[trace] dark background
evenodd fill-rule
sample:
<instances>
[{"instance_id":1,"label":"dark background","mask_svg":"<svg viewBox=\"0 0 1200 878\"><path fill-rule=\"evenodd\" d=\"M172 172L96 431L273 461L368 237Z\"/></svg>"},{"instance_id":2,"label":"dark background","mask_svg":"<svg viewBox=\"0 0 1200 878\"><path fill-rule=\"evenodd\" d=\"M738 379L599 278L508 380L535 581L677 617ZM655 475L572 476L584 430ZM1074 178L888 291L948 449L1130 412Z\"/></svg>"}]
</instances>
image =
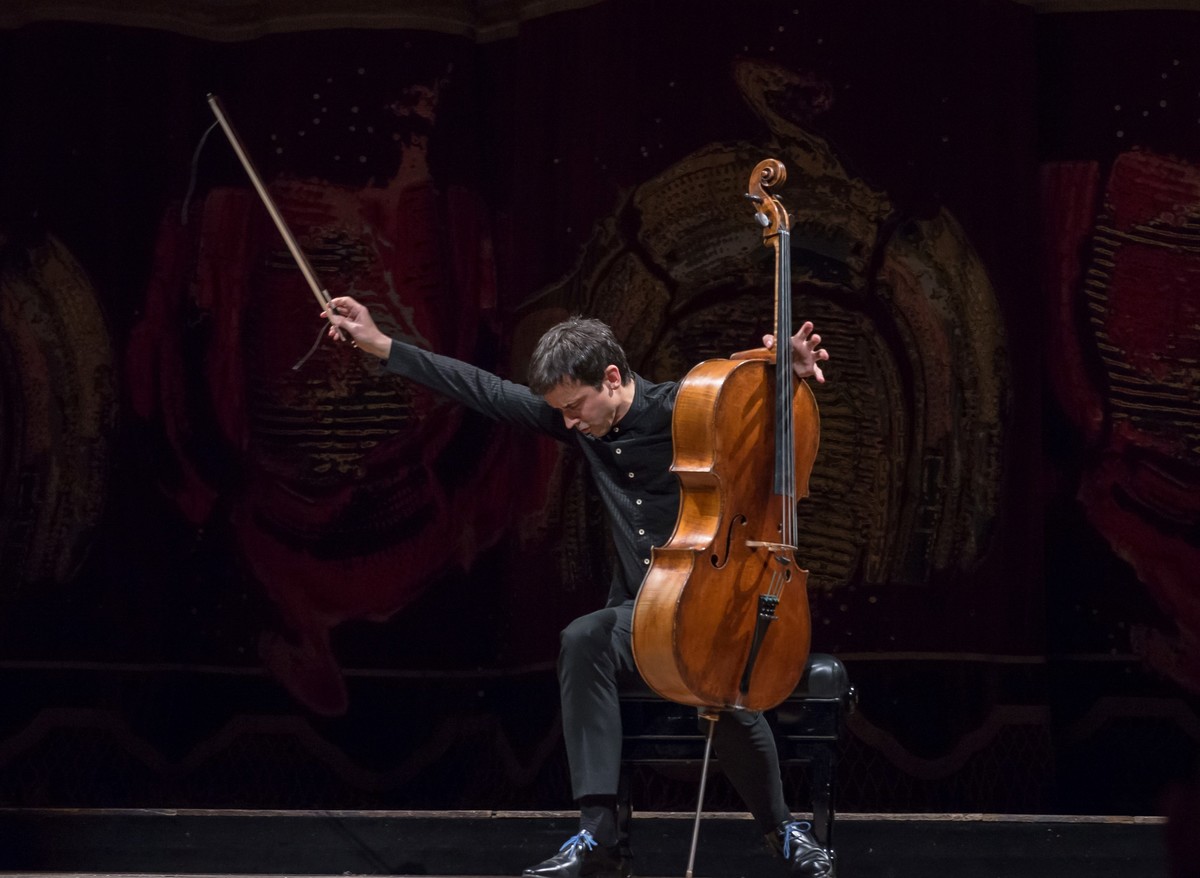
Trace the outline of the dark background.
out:
<instances>
[{"instance_id":1,"label":"dark background","mask_svg":"<svg viewBox=\"0 0 1200 878\"><path fill-rule=\"evenodd\" d=\"M794 212L797 310L817 323L833 356L818 397L825 429L807 514L815 649L840 655L861 695L839 777L842 810L1152 814L1168 784L1189 774L1200 733L1198 437L1198 295L1191 264L1200 207L1200 12L1043 13L1005 2L736 4L607 0L491 28L429 28L403 7L359 27L351 14L312 27L281 12L248 19L228 5L164 20L135 12L67 22L31 12L0 32L0 691L0 804L10 807L546 808L569 805L553 668L560 626L604 601L608 552L577 463L551 447L447 406L326 344L293 373L320 328L315 305L218 130L196 151L212 119L204 96L220 95L328 290L363 296L396 333L517 380L542 326L571 310L599 314L619 329L639 372L670 379L698 359L752 344L770 325L770 260L738 190L759 158L781 155L791 174L780 195ZM1145 190L1170 194L1142 225L1122 225ZM1113 271L1148 228L1166 243L1136 252L1142 273ZM496 6L452 7L481 26ZM1149 388L1134 407L1121 375Z\"/></svg>"}]
</instances>

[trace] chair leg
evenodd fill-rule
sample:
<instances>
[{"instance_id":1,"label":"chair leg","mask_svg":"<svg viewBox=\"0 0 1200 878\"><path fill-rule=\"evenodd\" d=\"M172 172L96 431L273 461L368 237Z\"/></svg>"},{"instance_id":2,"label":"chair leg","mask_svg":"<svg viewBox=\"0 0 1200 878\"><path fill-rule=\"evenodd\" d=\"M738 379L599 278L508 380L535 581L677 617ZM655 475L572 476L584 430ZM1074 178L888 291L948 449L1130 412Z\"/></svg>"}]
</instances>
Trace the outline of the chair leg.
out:
<instances>
[{"instance_id":1,"label":"chair leg","mask_svg":"<svg viewBox=\"0 0 1200 878\"><path fill-rule=\"evenodd\" d=\"M633 855L630 837L633 810L631 789L632 777L632 768L630 763L622 761L620 768L617 796L616 817L617 823L618 843L621 856L632 866Z\"/></svg>"},{"instance_id":2,"label":"chair leg","mask_svg":"<svg viewBox=\"0 0 1200 878\"><path fill-rule=\"evenodd\" d=\"M831 850L834 815L834 765L836 754L832 745L817 747L809 767L809 774L812 802L814 836L823 847Z\"/></svg>"}]
</instances>

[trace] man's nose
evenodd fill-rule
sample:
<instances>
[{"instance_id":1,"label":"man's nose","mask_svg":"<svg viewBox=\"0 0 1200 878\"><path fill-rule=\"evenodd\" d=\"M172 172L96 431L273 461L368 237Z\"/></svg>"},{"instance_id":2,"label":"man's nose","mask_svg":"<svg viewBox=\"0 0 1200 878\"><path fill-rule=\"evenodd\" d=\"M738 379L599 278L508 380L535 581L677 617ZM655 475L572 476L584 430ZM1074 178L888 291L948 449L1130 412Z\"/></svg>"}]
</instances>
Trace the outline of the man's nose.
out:
<instances>
[{"instance_id":1,"label":"man's nose","mask_svg":"<svg viewBox=\"0 0 1200 878\"><path fill-rule=\"evenodd\" d=\"M579 418L573 418L564 413L563 416L564 423L567 429L573 429L580 422Z\"/></svg>"}]
</instances>

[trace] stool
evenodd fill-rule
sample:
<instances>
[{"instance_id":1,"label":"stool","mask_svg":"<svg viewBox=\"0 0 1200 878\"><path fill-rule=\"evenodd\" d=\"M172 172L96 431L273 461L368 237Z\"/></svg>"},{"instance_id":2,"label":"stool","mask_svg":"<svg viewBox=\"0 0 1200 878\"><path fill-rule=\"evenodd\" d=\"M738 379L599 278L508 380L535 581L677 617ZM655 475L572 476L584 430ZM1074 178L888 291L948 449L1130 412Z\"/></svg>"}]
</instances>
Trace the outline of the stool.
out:
<instances>
[{"instance_id":1,"label":"stool","mask_svg":"<svg viewBox=\"0 0 1200 878\"><path fill-rule=\"evenodd\" d=\"M834 817L835 769L846 720L858 701L843 664L833 655L816 653L809 656L806 669L795 691L768 715L775 733L781 765L804 764L809 768L814 837L825 847L831 849ZM630 786L631 768L636 764L661 765L702 763L705 739L694 708L664 700L643 684L620 689L623 727L622 767L618 797L619 824L623 843L627 843L628 821L632 812Z\"/></svg>"}]
</instances>

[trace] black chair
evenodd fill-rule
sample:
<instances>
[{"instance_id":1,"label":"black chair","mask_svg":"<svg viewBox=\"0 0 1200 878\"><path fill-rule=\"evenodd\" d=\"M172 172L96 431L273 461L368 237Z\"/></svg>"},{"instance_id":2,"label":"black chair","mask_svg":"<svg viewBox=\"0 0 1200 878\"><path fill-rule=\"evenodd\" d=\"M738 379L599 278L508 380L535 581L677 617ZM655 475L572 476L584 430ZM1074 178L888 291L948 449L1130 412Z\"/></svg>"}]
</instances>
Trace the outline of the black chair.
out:
<instances>
[{"instance_id":1,"label":"black chair","mask_svg":"<svg viewBox=\"0 0 1200 878\"><path fill-rule=\"evenodd\" d=\"M772 711L772 725L775 731L781 765L802 764L808 767L814 837L826 848L833 848L834 802L837 758L847 716L855 709L856 695L843 664L835 656L817 653L809 655L806 670L793 694ZM627 686L620 691L623 725L622 769L618 797L618 813L623 846L628 844L628 821L632 814L631 777L634 765L665 766L702 763L705 739L695 708L663 700L643 684Z\"/></svg>"}]
</instances>

